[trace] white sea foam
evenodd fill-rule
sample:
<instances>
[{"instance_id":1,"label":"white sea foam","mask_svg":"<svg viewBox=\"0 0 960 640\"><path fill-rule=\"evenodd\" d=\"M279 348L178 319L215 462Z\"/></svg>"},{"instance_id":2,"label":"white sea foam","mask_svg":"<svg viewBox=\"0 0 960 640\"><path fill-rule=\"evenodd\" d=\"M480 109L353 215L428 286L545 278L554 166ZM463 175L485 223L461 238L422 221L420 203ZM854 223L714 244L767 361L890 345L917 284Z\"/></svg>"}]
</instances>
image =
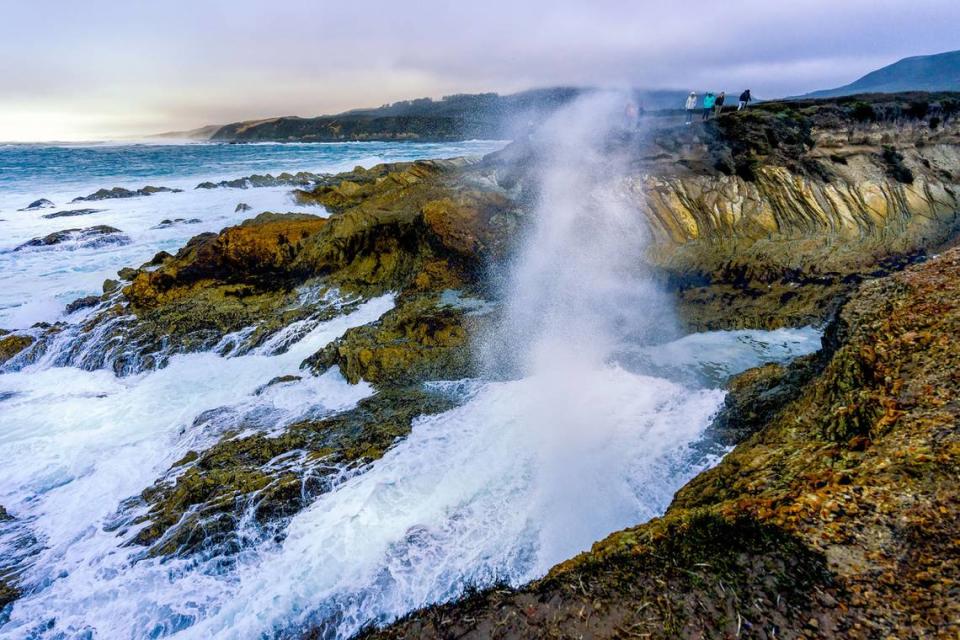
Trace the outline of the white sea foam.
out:
<instances>
[{"instance_id":1,"label":"white sea foam","mask_svg":"<svg viewBox=\"0 0 960 640\"><path fill-rule=\"evenodd\" d=\"M285 394L254 393L274 377L298 372L299 362L350 328L375 320L392 306L392 298L387 296L365 303L352 313L319 325L282 355L223 358L212 353L177 355L165 369L119 379L106 371L33 367L0 376L0 394L11 394L0 410L0 456L5 462L0 469L0 503L43 544L21 581L25 589L39 592L18 602L5 632L28 635L33 626L53 614L60 629L78 632L85 627L109 629L123 595L141 591L144 598L157 597L151 591L161 586L163 569L153 564L132 565L136 550L119 548L122 538L103 529L123 499L137 495L189 449L203 449L216 440L223 428L203 423L198 431L190 427L203 410L224 406L241 415L255 405L260 413L270 411L270 427L277 428L303 416L346 409L371 392L369 385L348 385L337 370L285 387Z\"/></svg>"}]
</instances>

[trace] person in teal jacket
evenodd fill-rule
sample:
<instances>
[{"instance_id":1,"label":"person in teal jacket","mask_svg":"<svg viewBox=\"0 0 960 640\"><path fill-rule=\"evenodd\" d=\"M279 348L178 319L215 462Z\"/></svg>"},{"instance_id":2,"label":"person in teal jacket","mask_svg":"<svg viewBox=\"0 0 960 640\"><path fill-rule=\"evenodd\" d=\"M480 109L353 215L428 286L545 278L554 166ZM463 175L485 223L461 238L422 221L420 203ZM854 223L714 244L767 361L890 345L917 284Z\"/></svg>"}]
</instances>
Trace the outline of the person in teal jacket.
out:
<instances>
[{"instance_id":1,"label":"person in teal jacket","mask_svg":"<svg viewBox=\"0 0 960 640\"><path fill-rule=\"evenodd\" d=\"M716 99L714 92L708 92L704 95L703 104L703 111L702 120L708 120L713 109L715 105Z\"/></svg>"}]
</instances>

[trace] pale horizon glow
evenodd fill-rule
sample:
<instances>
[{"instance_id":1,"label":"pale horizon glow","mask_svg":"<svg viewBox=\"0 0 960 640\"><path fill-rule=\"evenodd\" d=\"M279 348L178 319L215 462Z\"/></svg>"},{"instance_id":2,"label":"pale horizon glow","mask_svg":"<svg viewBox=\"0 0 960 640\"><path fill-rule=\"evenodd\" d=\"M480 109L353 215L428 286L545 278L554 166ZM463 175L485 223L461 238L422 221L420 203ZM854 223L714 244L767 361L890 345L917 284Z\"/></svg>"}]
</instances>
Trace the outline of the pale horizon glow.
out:
<instances>
[{"instance_id":1,"label":"pale horizon glow","mask_svg":"<svg viewBox=\"0 0 960 640\"><path fill-rule=\"evenodd\" d=\"M420 97L491 91L505 93L545 86L630 86L657 89L748 87L761 97L778 97L847 84L869 71L909 56L959 49L960 4L953 0L846 0L842 3L820 0L772 3L761 0L722 3L693 0L668 6L645 0L622 0L449 3L430 0L411 6L372 0L362 5L318 1L209 0L203 3L174 0L162 4L107 1L40 0L8 3L0 29L0 54L7 63L0 74L0 141L77 141L132 137L282 115L314 116Z\"/></svg>"}]
</instances>

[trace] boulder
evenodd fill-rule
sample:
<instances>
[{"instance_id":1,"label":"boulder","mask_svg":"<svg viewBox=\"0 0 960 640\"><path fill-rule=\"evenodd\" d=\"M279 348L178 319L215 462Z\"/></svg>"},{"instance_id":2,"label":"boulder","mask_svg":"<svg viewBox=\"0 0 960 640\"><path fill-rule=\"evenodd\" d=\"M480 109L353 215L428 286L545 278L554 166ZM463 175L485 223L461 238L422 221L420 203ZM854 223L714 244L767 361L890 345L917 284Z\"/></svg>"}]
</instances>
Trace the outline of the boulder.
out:
<instances>
[{"instance_id":1,"label":"boulder","mask_svg":"<svg viewBox=\"0 0 960 640\"><path fill-rule=\"evenodd\" d=\"M6 334L0 334L0 364L3 364L35 342L35 338L33 336L11 333Z\"/></svg>"},{"instance_id":2,"label":"boulder","mask_svg":"<svg viewBox=\"0 0 960 640\"><path fill-rule=\"evenodd\" d=\"M180 189L164 187L146 186L141 189L132 190L120 187L115 187L111 189L101 189L91 194L75 198L70 202L98 201L109 199L122 199L143 196L147 196L162 192L173 193L178 193L183 191Z\"/></svg>"},{"instance_id":3,"label":"boulder","mask_svg":"<svg viewBox=\"0 0 960 640\"><path fill-rule=\"evenodd\" d=\"M66 306L66 313L70 314L82 309L96 306L101 300L100 296L88 296L80 298L73 301Z\"/></svg>"},{"instance_id":4,"label":"boulder","mask_svg":"<svg viewBox=\"0 0 960 640\"><path fill-rule=\"evenodd\" d=\"M51 208L56 206L52 201L42 198L31 203L18 211L32 211L47 208Z\"/></svg>"},{"instance_id":5,"label":"boulder","mask_svg":"<svg viewBox=\"0 0 960 640\"><path fill-rule=\"evenodd\" d=\"M33 239L16 247L13 251L19 251L30 248L38 248L62 245L67 245L70 249L83 248L93 248L103 246L128 244L131 240L118 229L107 225L97 225L92 227L67 229L51 233L46 236Z\"/></svg>"}]
</instances>

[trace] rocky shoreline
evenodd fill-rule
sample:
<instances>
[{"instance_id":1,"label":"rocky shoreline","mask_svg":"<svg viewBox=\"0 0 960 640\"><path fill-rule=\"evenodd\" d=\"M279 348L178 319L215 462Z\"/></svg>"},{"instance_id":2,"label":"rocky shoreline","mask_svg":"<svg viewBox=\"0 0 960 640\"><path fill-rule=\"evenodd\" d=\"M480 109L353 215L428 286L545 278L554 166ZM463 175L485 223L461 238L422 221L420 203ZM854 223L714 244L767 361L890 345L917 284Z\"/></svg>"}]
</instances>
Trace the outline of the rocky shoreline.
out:
<instances>
[{"instance_id":1,"label":"rocky shoreline","mask_svg":"<svg viewBox=\"0 0 960 640\"><path fill-rule=\"evenodd\" d=\"M605 142L611 155L627 162L603 178L610 194L640 214L650 242L636 269L654 274L676 299L679 321L688 330L824 325L824 349L789 365L768 365L731 380L727 405L713 425L715 440L737 448L682 489L664 517L614 535L523 589L497 588L419 612L370 636L405 637L677 637L822 637L951 636L960 617L958 585L957 346L952 338L960 325L960 252L948 249L960 228L960 97L913 95L854 100L772 103L693 127L666 127L641 135L626 131ZM352 470L359 472L409 432L415 416L443 411L455 401L422 384L478 375L474 340L499 319L497 278L507 269L536 199L537 146L520 141L484 158L385 164L332 176L260 176L270 184L297 184L296 201L304 207L322 207L329 215L263 213L220 232L197 235L173 256L164 252L104 283L102 296L81 298L69 308L83 318L0 335L0 367L16 369L40 358L66 334L74 339L56 364L113 369L119 376L164 366L172 354L214 349L225 355L240 355L344 313L377 296L392 296L394 307L375 322L357 327L302 361L301 376L319 375L336 365L349 383L369 382L377 392L349 412L294 423L279 434L244 436L242 423L204 451L191 452L122 510L117 533L153 556L194 554L211 545L234 545L237 519L251 507L268 534L282 536L284 522ZM294 454L307 463L295 470L274 462ZM244 186L257 182L241 180L197 187Z\"/></svg>"},{"instance_id":2,"label":"rocky shoreline","mask_svg":"<svg viewBox=\"0 0 960 640\"><path fill-rule=\"evenodd\" d=\"M762 404L763 396L792 373L779 406L754 420L753 435L733 434L742 442L718 464L680 489L664 516L596 543L592 550L554 568L548 576L522 589L499 588L475 594L455 604L430 607L366 638L692 637L822 637L827 638L954 637L960 629L960 556L956 543L960 530L960 446L956 333L960 319L960 249L953 249L925 264L864 285L830 324L819 364L807 360L774 374L774 384L736 383L728 409ZM742 413L722 422L742 424ZM820 369L797 376L797 368Z\"/></svg>"}]
</instances>

